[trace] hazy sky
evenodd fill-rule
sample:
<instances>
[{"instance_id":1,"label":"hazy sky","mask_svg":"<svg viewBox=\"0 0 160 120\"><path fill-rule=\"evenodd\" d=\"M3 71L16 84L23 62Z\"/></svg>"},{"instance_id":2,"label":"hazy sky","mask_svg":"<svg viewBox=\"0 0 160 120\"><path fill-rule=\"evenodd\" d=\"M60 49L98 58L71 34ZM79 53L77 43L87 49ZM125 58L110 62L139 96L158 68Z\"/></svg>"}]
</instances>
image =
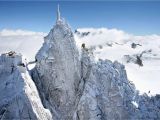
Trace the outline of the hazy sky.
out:
<instances>
[{"instance_id":1,"label":"hazy sky","mask_svg":"<svg viewBox=\"0 0 160 120\"><path fill-rule=\"evenodd\" d=\"M154 2L148 1L140 2L136 1L132 2L115 2L117 1L111 2L112 1L104 2L94 2L83 2L79 1L75 2L44 2L26 2L0 2L0 30L7 28L8 29L22 29L43 32L48 32L55 22L57 5L59 3L61 11L62 16L69 22L73 29L84 27L96 27L96 28L100 27L115 28L120 29L133 34L137 35L160 34L160 2L156 1Z\"/></svg>"}]
</instances>

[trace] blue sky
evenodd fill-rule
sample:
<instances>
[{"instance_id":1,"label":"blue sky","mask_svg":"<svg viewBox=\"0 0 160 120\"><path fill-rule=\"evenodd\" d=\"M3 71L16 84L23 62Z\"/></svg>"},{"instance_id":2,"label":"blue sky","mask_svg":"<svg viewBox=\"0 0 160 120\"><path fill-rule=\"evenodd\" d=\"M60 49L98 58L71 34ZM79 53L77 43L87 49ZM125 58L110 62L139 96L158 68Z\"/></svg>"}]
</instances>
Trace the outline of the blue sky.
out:
<instances>
[{"instance_id":1,"label":"blue sky","mask_svg":"<svg viewBox=\"0 0 160 120\"><path fill-rule=\"evenodd\" d=\"M57 4L60 4L61 13L64 18L69 22L73 29L85 27L93 27L97 28L101 27L114 28L120 29L133 34L137 35L160 34L160 2L158 1L150 2L152 1L146 1L140 2L136 1L128 2L127 1L123 2L113 1L114 2L108 1L99 1L101 2L96 1L92 2L90 1L86 2L82 1L72 2L74 1L66 2L50 2L52 1L44 2L45 1L37 2L26 2L0 2L0 30L5 28L10 29L22 29L35 31L42 32L48 32L55 23L56 15Z\"/></svg>"}]
</instances>

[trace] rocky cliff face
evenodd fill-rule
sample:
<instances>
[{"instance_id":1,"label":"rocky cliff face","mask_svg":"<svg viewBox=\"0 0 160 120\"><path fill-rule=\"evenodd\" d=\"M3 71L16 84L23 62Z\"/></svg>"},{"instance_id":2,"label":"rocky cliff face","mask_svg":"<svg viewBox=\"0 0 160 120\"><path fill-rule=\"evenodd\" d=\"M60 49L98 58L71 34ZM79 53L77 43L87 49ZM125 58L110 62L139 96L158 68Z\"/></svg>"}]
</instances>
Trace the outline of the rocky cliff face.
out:
<instances>
[{"instance_id":1,"label":"rocky cliff face","mask_svg":"<svg viewBox=\"0 0 160 120\"><path fill-rule=\"evenodd\" d=\"M129 119L131 115L130 110L133 109L129 106L133 106L131 102L133 100L133 96L137 93L136 92L134 88L134 85L130 84L128 80L127 81L126 73L124 69L124 66L120 64L117 62L112 63L112 62L107 60L102 62L102 60L95 64L92 64L92 67L90 71L90 75L86 80L83 94L78 105L78 107L76 113L77 118L81 120L85 119L90 120L88 119L95 120L110 120L115 119L115 120L119 119L120 120Z\"/></svg>"},{"instance_id":2,"label":"rocky cliff face","mask_svg":"<svg viewBox=\"0 0 160 120\"><path fill-rule=\"evenodd\" d=\"M79 54L74 42L73 34L67 23L63 22L65 21L61 21L55 25L53 29L51 29L50 33L45 37L45 41L42 47L39 51L36 56L37 63L33 73L33 78L38 85L39 90L44 90L41 93L42 98L45 105L46 106L51 106L51 108L52 112L57 119L62 119L63 117L67 119L71 119L72 115L73 117L74 105L76 100L76 96L77 88L81 78L80 77L80 67Z\"/></svg>"}]
</instances>

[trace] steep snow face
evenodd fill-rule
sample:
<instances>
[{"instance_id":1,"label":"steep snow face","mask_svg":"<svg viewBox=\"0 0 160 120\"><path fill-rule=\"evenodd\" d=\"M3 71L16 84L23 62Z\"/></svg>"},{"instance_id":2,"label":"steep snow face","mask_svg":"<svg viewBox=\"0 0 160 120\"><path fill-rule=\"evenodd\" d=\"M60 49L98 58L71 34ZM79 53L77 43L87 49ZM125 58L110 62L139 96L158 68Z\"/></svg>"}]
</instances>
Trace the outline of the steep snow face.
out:
<instances>
[{"instance_id":1,"label":"steep snow face","mask_svg":"<svg viewBox=\"0 0 160 120\"><path fill-rule=\"evenodd\" d=\"M80 67L79 54L77 48L76 48L74 39L73 34L70 28L66 22L62 20L63 21L58 21L51 31L49 33L44 39L44 43L42 47L37 54L36 57L37 64L33 73L33 77L35 81L35 82L39 83L38 87L41 93L42 98L45 106L52 106L49 108L53 111L52 112L57 119L70 119L73 115L74 107L78 85L81 78L80 75ZM39 81L36 80L39 79ZM62 114L64 115L59 115Z\"/></svg>"},{"instance_id":2,"label":"steep snow face","mask_svg":"<svg viewBox=\"0 0 160 120\"><path fill-rule=\"evenodd\" d=\"M27 70L25 61L22 58L22 56L13 52L11 52L7 54L2 54L0 57L0 105L0 119L4 120L7 119L20 119L18 120L25 119L32 119L47 120L52 119L51 116L50 112L46 109L45 110L42 104L36 87L29 74Z\"/></svg>"}]
</instances>

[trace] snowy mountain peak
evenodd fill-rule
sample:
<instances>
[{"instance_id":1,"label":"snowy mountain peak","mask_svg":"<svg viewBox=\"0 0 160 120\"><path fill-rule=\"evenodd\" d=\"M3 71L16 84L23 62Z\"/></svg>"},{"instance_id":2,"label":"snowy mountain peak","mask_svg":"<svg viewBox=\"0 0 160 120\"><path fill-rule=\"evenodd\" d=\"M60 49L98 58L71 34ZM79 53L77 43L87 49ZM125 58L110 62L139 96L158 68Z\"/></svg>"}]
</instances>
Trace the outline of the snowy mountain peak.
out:
<instances>
[{"instance_id":1,"label":"snowy mountain peak","mask_svg":"<svg viewBox=\"0 0 160 120\"><path fill-rule=\"evenodd\" d=\"M54 51L50 49L55 49L55 51L58 51L65 48L59 48L62 47L64 44L64 47L69 47L66 49L72 49L76 51L77 52L79 52L75 49L77 49L75 45L75 41L74 39L73 32L72 32L70 27L67 22L63 19L62 19L57 23L56 21L56 23L52 29L51 29L49 33L45 38L44 36L44 41L43 45L39 51L36 56L36 60L43 59L47 57L49 58L55 55L52 55L52 54ZM78 54L79 53L75 54L78 55Z\"/></svg>"}]
</instances>

